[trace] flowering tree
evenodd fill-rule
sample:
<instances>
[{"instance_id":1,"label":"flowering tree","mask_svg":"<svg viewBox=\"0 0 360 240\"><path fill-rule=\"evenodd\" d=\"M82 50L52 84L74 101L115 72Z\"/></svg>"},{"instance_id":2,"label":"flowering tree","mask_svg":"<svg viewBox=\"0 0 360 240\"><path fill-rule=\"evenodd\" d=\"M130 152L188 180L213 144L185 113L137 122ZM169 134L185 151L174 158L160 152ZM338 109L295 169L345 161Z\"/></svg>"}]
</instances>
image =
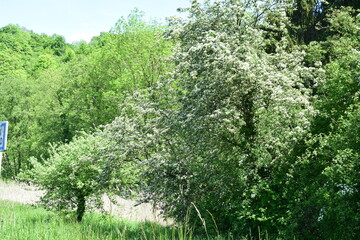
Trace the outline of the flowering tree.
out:
<instances>
[{"instance_id":1,"label":"flowering tree","mask_svg":"<svg viewBox=\"0 0 360 240\"><path fill-rule=\"evenodd\" d=\"M178 43L174 57L177 66L168 85L177 87L170 91L178 104L163 120L168 127L167 133L168 147L148 162L149 192L150 198L161 202L163 209L181 220L188 214L192 214L188 207L195 206L211 224L213 215L220 228L241 228L248 231L249 227L256 228L260 226L270 227L287 210L273 209L274 201L281 201L281 178L286 172L287 161L309 129L311 118L315 112L310 102L311 91L305 86L308 80L314 81L315 69L303 66L303 53L292 48L287 36L285 11L280 6L271 8L270 1L262 1L255 5L249 5L250 1L206 1L203 5L194 0L189 10L189 19L173 29L172 36ZM269 42L266 37L267 33L262 29L272 29L278 32L280 39L275 43L273 52L268 51ZM276 22L268 21L267 16L277 16Z\"/></svg>"},{"instance_id":2,"label":"flowering tree","mask_svg":"<svg viewBox=\"0 0 360 240\"><path fill-rule=\"evenodd\" d=\"M99 206L101 203L101 197L105 189L99 188L99 177L102 171L103 159L99 157L101 147L105 141L98 135L85 134L82 136L75 137L70 143L52 147L50 152L50 156L47 160L39 161L32 157L30 161L34 167L20 177L25 178L39 185L41 189L45 190L45 194L40 201L48 208L61 211L66 210L76 210L77 221L81 221L87 208L93 205Z\"/></svg>"}]
</instances>

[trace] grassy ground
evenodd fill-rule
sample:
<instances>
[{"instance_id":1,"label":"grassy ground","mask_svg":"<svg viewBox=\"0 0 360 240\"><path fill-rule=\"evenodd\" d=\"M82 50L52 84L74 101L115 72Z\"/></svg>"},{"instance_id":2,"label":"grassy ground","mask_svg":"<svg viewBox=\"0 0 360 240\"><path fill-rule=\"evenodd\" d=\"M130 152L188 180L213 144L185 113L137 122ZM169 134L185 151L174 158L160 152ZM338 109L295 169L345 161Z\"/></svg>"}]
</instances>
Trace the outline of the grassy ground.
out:
<instances>
[{"instance_id":1,"label":"grassy ground","mask_svg":"<svg viewBox=\"0 0 360 240\"><path fill-rule=\"evenodd\" d=\"M118 220L111 216L92 213L85 214L84 219L81 223L74 221L74 216L69 216L61 215L51 212L39 207L23 204L6 200L0 200L0 240L95 240L126 239L147 239L145 240L155 239L159 240L166 239L193 240L202 239L235 239L229 235L226 237L219 236L215 237L195 237L187 227L166 227L155 223L147 222L131 222L123 220Z\"/></svg>"},{"instance_id":2,"label":"grassy ground","mask_svg":"<svg viewBox=\"0 0 360 240\"><path fill-rule=\"evenodd\" d=\"M75 217L62 215L52 212L47 211L43 208L30 205L35 203L43 193L34 187L11 182L4 182L0 181L0 240L81 240L93 240L97 239L101 240L116 239L173 239L185 240L216 239L220 240L233 239L243 240L248 238L232 237L231 233L224 236L194 236L193 232L189 226L172 226L167 222L162 222L152 216L153 212L150 206L133 207L133 202L120 199L119 205L112 205L105 200L105 206L108 205L108 212L113 216L93 213L86 213L82 223L74 221ZM147 218L151 221L146 222ZM119 220L121 219L130 219L128 220Z\"/></svg>"},{"instance_id":3,"label":"grassy ground","mask_svg":"<svg viewBox=\"0 0 360 240\"><path fill-rule=\"evenodd\" d=\"M174 230L152 223L140 223L117 220L110 216L102 215L93 213L85 215L83 222L79 223L72 220L73 218L47 211L42 208L22 204L4 200L0 200L0 240L30 240L55 239L59 240L64 239L78 240L109 239L171 239L173 234L176 234Z\"/></svg>"}]
</instances>

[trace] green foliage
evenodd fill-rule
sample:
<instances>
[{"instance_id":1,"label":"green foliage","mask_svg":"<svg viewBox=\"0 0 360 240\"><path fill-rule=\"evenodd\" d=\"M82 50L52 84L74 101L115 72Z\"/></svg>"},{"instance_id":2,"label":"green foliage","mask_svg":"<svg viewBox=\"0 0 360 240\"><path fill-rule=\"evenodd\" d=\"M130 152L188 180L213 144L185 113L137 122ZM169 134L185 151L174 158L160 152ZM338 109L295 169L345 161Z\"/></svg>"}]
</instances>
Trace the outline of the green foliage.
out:
<instances>
[{"instance_id":1,"label":"green foliage","mask_svg":"<svg viewBox=\"0 0 360 240\"><path fill-rule=\"evenodd\" d=\"M307 58L312 66L324 65L324 78L317 84L313 85L315 95L314 105L318 111L317 115L312 121L312 135L308 135L306 143L298 146L304 153L299 152L302 156L292 160L287 175L282 181L288 184L286 198L291 208L288 215L292 227L288 228L289 233L297 232L305 238L312 238L316 237L322 239L358 239L358 230L356 226L358 207L354 198L358 198L357 179L356 172L358 172L358 139L356 135L358 131L356 124L358 120L359 73L358 58L359 44L358 22L357 18L352 16L352 9L340 9L332 12L327 17L330 31L327 40L323 42L313 42L307 46ZM347 22L347 27L339 28L339 22Z\"/></svg>"},{"instance_id":2,"label":"green foliage","mask_svg":"<svg viewBox=\"0 0 360 240\"><path fill-rule=\"evenodd\" d=\"M47 139L49 135L39 137L38 133L50 130L41 128L41 120L43 116L39 114L39 106L44 106L42 103L53 96L52 91L54 86L54 82L47 78L46 82L36 82L35 79L47 72L48 76L52 69L53 70L57 68L59 60L47 46L52 37L44 35L39 35L15 25L10 25L0 29L0 87L2 95L2 103L0 109L0 118L8 120L11 124L10 129L8 150L3 163L3 172L2 176L9 177L14 176L23 168L27 168L29 164L27 160L30 156L34 156L38 157L47 152L47 146L49 142L43 142L42 139ZM51 137L56 141L62 140L55 136ZM42 100L39 96L45 96ZM47 111L52 107L47 107ZM47 118L47 123L51 120ZM51 130L48 134L52 134Z\"/></svg>"},{"instance_id":3,"label":"green foliage","mask_svg":"<svg viewBox=\"0 0 360 240\"><path fill-rule=\"evenodd\" d=\"M161 75L170 68L169 64L164 63L164 59L170 54L170 50L171 44L160 35L162 28L155 23L151 24L146 23L141 16L134 13L130 15L128 20L123 19L118 22L110 34L105 34L99 37L105 45L99 45L90 50L86 50L84 44L80 44L79 51L85 53L80 55L72 61L68 62L68 65L62 77L66 85L62 86L62 95L66 98L62 101L64 109L64 116L67 120L71 134L70 138L73 136L76 130L87 130L100 125L110 123L115 117L119 115L121 110L118 106L123 100L126 95L131 94L136 90L143 89L152 85L159 81Z\"/></svg>"},{"instance_id":4,"label":"green foliage","mask_svg":"<svg viewBox=\"0 0 360 240\"><path fill-rule=\"evenodd\" d=\"M305 155L296 160L290 171L287 181L289 194L293 195L292 210L289 214L289 221L294 223L293 225L294 229L290 228L288 232L294 232L294 230L306 238L311 238L315 236L322 239L357 239L359 236L359 230L357 222L359 221L359 207L358 203L359 193L359 130L359 105L350 107L336 125L332 125L328 135L321 135L314 137L307 143L310 147Z\"/></svg>"},{"instance_id":5,"label":"green foliage","mask_svg":"<svg viewBox=\"0 0 360 240\"><path fill-rule=\"evenodd\" d=\"M12 131L8 138L8 149L6 153L6 158L4 162L6 167L3 169L2 176L16 175L23 164L22 159L30 157L33 152L31 139L32 127L32 122L33 114L31 110L32 104L30 97L34 92L34 88L29 79L13 77L14 78L7 78L1 82L1 87L2 99L0 109L0 118L8 120L13 125L9 128Z\"/></svg>"},{"instance_id":6,"label":"green foliage","mask_svg":"<svg viewBox=\"0 0 360 240\"><path fill-rule=\"evenodd\" d=\"M359 103L345 114L344 118L340 120L339 125L335 127L335 131L321 140L322 144L319 153L320 157L324 158L328 163L322 173L327 181L327 189L322 191L327 195L323 199L323 206L322 210L323 217L322 224L323 236L352 239L356 239L360 237L360 229L357 224L360 218L360 209L358 201L360 192L359 186L360 158L360 140L359 136L360 130L360 116ZM332 229L334 221L337 223L336 228Z\"/></svg>"},{"instance_id":7,"label":"green foliage","mask_svg":"<svg viewBox=\"0 0 360 240\"><path fill-rule=\"evenodd\" d=\"M62 56L65 53L66 49L66 43L64 37L58 35L54 35L52 36L53 40L50 46L50 47L54 52L54 54L58 56Z\"/></svg>"},{"instance_id":8,"label":"green foliage","mask_svg":"<svg viewBox=\"0 0 360 240\"><path fill-rule=\"evenodd\" d=\"M44 55L39 56L33 67L32 71L36 74L39 72L43 71L50 68L54 68L56 65L56 61L53 56L52 56L48 54L44 54Z\"/></svg>"},{"instance_id":9,"label":"green foliage","mask_svg":"<svg viewBox=\"0 0 360 240\"><path fill-rule=\"evenodd\" d=\"M151 23L144 22L142 14L134 13L127 19L121 19L110 33L104 33L89 44L83 42L75 45L66 44L64 38L58 35L49 36L36 34L14 25L6 26L0 30L0 88L4 96L0 111L0 118L10 121L9 148L4 163L4 176L8 177L15 176L20 170L30 167L28 159L31 155L37 158L48 157L48 150L49 143L68 142L75 136L77 131L90 131L99 125L110 123L122 110L118 107L126 95L138 89L142 89L155 84L170 66L164 60L170 53L171 43L161 35L164 28L155 22Z\"/></svg>"},{"instance_id":10,"label":"green foliage","mask_svg":"<svg viewBox=\"0 0 360 240\"><path fill-rule=\"evenodd\" d=\"M317 132L325 132L329 131L330 124L336 123L340 117L344 115L348 107L358 101L359 95L359 58L360 44L359 46L360 34L359 30L360 22L358 19L351 16L352 9L341 9L333 12L328 18L330 26L329 29L333 34L328 37L327 41L319 44L322 48L321 52L323 56L317 56L318 61L323 61L326 65L324 66L325 72L325 80L319 83L317 88L318 94L318 101L316 101L316 107L321 111L315 122ZM339 22L346 22L346 28L339 28ZM309 54L314 57L314 52Z\"/></svg>"},{"instance_id":11,"label":"green foliage","mask_svg":"<svg viewBox=\"0 0 360 240\"><path fill-rule=\"evenodd\" d=\"M359 13L355 12L360 10L360 2L356 0L288 0L282 2L288 3L286 6L286 11L291 20L291 24L289 26L289 30L293 39L300 44L308 44L312 41L324 41L330 35L327 30L329 26L326 18L334 12L340 9L347 7L357 10L352 13L353 18ZM342 21L340 26L345 30L348 26L346 21Z\"/></svg>"},{"instance_id":12,"label":"green foliage","mask_svg":"<svg viewBox=\"0 0 360 240\"><path fill-rule=\"evenodd\" d=\"M32 49L31 48L30 44L29 44L31 40L31 35L28 31L24 31L17 25L9 25L2 28L1 27L0 34L0 41L9 49L15 52L24 54L25 55L29 55Z\"/></svg>"}]
</instances>

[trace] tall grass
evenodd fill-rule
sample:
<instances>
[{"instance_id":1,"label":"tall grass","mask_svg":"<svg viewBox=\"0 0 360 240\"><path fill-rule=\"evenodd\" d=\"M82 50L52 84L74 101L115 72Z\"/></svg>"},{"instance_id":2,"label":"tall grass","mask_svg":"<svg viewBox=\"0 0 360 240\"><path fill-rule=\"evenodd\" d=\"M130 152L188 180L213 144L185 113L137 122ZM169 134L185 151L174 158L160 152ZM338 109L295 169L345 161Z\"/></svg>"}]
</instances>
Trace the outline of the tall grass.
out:
<instances>
[{"instance_id":1,"label":"tall grass","mask_svg":"<svg viewBox=\"0 0 360 240\"><path fill-rule=\"evenodd\" d=\"M172 239L187 240L214 239L224 240L227 239L240 239L238 238L233 238L230 233L227 237L218 235L213 237L205 236L194 236L193 229L186 223L182 225L169 227L159 225L155 223L145 222L131 222L124 220L119 220L107 215L92 213L85 214L83 221L79 223L75 221L73 216L62 215L47 211L44 208L7 201L0 201L0 239L4 240L96 240L127 239L151 240L149 239L164 240Z\"/></svg>"}]
</instances>

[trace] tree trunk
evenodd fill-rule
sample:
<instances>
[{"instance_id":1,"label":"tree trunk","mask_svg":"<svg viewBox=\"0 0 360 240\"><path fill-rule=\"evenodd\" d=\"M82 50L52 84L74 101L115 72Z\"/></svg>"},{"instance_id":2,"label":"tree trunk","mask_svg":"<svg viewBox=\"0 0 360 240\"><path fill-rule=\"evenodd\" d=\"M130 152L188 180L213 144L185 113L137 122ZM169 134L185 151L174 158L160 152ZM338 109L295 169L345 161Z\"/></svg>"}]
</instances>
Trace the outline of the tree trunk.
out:
<instances>
[{"instance_id":1,"label":"tree trunk","mask_svg":"<svg viewBox=\"0 0 360 240\"><path fill-rule=\"evenodd\" d=\"M85 204L86 206L85 196L81 194L80 193L77 197L77 221L80 222L82 221L83 216L85 212Z\"/></svg>"},{"instance_id":2,"label":"tree trunk","mask_svg":"<svg viewBox=\"0 0 360 240\"><path fill-rule=\"evenodd\" d=\"M254 90L250 90L244 97L242 103L241 109L243 113L243 117L245 122L245 125L243 129L245 136L245 140L249 143L250 147L251 148L252 148L255 141L256 134L255 127L255 119L254 98Z\"/></svg>"}]
</instances>

